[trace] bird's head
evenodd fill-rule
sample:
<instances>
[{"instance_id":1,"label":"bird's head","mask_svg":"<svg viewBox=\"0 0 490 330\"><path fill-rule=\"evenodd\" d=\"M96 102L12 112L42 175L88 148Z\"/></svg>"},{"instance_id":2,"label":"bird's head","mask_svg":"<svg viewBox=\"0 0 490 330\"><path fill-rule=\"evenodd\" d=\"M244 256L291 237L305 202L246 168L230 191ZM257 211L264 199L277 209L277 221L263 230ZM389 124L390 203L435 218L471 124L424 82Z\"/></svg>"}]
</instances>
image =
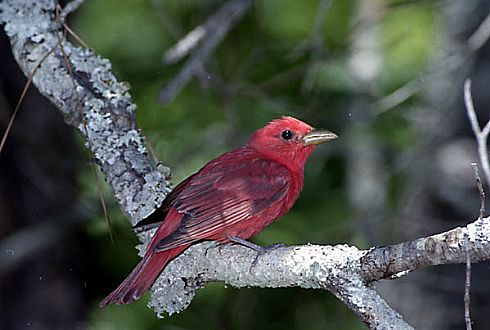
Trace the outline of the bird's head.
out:
<instances>
[{"instance_id":1,"label":"bird's head","mask_svg":"<svg viewBox=\"0 0 490 330\"><path fill-rule=\"evenodd\" d=\"M284 165L293 170L303 170L305 162L315 147L317 145L337 138L337 135L327 130L317 130L302 121L292 117L285 116L280 119L274 120L254 133L249 140L248 145L265 156L274 160Z\"/></svg>"}]
</instances>

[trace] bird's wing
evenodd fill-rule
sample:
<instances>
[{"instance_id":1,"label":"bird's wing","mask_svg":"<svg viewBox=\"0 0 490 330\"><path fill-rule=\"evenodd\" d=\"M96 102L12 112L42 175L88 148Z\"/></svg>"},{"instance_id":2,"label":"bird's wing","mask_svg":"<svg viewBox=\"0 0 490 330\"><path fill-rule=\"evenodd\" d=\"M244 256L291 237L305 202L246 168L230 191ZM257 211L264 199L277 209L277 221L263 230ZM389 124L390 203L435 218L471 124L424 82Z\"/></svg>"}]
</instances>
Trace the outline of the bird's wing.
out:
<instances>
[{"instance_id":1,"label":"bird's wing","mask_svg":"<svg viewBox=\"0 0 490 330\"><path fill-rule=\"evenodd\" d=\"M179 213L183 215L179 226L176 230L156 244L154 252L164 251L170 249L199 240L212 238L221 235L228 228L261 213L273 204L286 196L290 185L290 173L285 167L275 162L261 158L254 158L235 163L219 162L212 164L194 176L173 200L172 206Z\"/></svg>"},{"instance_id":2,"label":"bird's wing","mask_svg":"<svg viewBox=\"0 0 490 330\"><path fill-rule=\"evenodd\" d=\"M131 228L135 229L143 227L146 227L151 225L160 223L164 220L176 199L182 191L188 184L192 179L195 174L194 174L181 182L174 188L172 190L166 197L163 202L162 205L147 217L140 221L135 225Z\"/></svg>"}]
</instances>

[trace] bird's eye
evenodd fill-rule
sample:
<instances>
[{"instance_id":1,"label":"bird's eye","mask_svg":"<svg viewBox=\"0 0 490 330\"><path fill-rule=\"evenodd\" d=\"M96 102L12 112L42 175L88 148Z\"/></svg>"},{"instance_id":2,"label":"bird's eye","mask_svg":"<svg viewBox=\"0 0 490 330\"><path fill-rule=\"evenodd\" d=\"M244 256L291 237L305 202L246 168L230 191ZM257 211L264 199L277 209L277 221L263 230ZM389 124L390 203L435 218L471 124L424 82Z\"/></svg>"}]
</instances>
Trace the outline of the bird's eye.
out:
<instances>
[{"instance_id":1,"label":"bird's eye","mask_svg":"<svg viewBox=\"0 0 490 330\"><path fill-rule=\"evenodd\" d=\"M281 134L281 138L287 141L288 140L289 140L293 137L293 133L289 130L283 130Z\"/></svg>"}]
</instances>

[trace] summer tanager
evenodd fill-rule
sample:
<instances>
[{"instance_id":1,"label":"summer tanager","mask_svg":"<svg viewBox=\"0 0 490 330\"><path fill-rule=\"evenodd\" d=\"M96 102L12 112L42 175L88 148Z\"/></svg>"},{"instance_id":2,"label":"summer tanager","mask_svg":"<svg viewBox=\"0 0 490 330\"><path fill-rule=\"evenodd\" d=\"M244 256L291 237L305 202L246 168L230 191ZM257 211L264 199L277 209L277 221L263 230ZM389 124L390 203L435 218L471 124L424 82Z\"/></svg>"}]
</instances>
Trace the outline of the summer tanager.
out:
<instances>
[{"instance_id":1,"label":"summer tanager","mask_svg":"<svg viewBox=\"0 0 490 330\"><path fill-rule=\"evenodd\" d=\"M247 144L214 159L174 188L156 211L136 226L162 222L153 237L141 261L121 284L101 302L100 306L111 304L127 304L139 298L148 290L167 263L194 243L206 240L213 240L221 243L234 242L250 246L246 240L286 213L295 202L303 186L304 164L316 145L337 138L335 134L328 131L314 129L306 123L291 117L284 117L275 120L253 133Z\"/></svg>"}]
</instances>

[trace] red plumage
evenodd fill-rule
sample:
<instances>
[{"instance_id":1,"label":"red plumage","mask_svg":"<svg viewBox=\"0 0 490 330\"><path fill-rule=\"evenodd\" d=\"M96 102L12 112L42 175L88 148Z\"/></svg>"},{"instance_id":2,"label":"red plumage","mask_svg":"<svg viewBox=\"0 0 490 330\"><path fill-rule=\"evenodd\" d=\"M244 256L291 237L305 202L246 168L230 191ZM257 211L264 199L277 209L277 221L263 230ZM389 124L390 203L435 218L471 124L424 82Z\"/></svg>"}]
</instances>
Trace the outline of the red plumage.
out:
<instances>
[{"instance_id":1,"label":"red plumage","mask_svg":"<svg viewBox=\"0 0 490 330\"><path fill-rule=\"evenodd\" d=\"M272 222L286 213L293 205L302 189L304 166L315 145L333 139L336 135L327 131L314 131L312 127L301 121L291 117L283 117L270 123L253 134L246 145L224 154L211 161L197 172L179 184L165 199L162 206L146 219L141 222L146 225L155 222L162 222L152 239L142 259L123 283L99 304L103 306L113 303L118 304L127 304L139 298L148 290L167 263L193 243L205 240L214 240L224 243L229 242L231 237L247 239L260 231Z\"/></svg>"}]
</instances>

